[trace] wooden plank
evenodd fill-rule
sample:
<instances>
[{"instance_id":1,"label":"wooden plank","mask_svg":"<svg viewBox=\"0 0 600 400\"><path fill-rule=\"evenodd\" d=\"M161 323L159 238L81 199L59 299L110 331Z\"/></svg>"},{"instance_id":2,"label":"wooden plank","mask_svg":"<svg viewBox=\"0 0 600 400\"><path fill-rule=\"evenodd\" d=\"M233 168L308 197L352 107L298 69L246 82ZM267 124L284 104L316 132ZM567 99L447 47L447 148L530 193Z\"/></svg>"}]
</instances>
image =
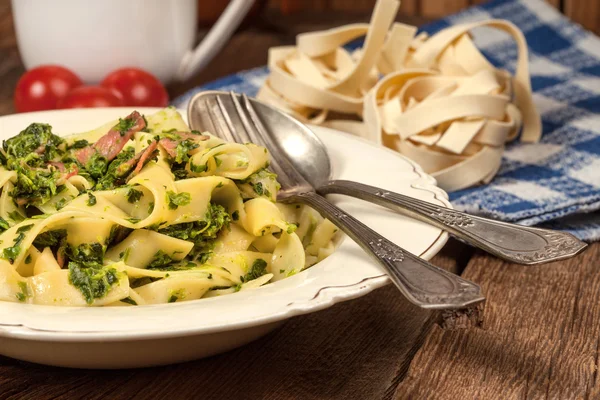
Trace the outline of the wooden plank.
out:
<instances>
[{"instance_id":1,"label":"wooden plank","mask_svg":"<svg viewBox=\"0 0 600 400\"><path fill-rule=\"evenodd\" d=\"M415 16L419 15L419 7L418 0L402 0L400 4L400 6L399 13L403 15L410 16Z\"/></svg>"},{"instance_id":2,"label":"wooden plank","mask_svg":"<svg viewBox=\"0 0 600 400\"><path fill-rule=\"evenodd\" d=\"M0 398L71 399L126 399L197 398L201 394L201 398L296 399L380 399L392 394L401 376L406 372L411 358L428 331L431 312L423 310L407 302L390 284L360 299L340 304L318 313L291 319L275 332L245 347L211 358L172 366L122 371L86 371L47 367L0 358ZM470 253L470 249L457 242L453 242L432 260L437 265L452 270L459 269Z\"/></svg>"},{"instance_id":3,"label":"wooden plank","mask_svg":"<svg viewBox=\"0 0 600 400\"><path fill-rule=\"evenodd\" d=\"M565 15L586 28L591 30L596 33L600 33L600 3L596 0L564 0L565 10L564 9Z\"/></svg>"},{"instance_id":4,"label":"wooden plank","mask_svg":"<svg viewBox=\"0 0 600 400\"><path fill-rule=\"evenodd\" d=\"M576 258L550 264L529 267L506 263L484 255L476 255L470 262L463 276L481 284L487 299L484 309L483 327L474 326L461 330L450 330L435 326L413 360L406 378L397 388L396 398L479 399L534 399L600 398L600 386L596 374L598 367L600 328L600 276L598 269L600 254L600 243L596 243Z\"/></svg>"},{"instance_id":5,"label":"wooden plank","mask_svg":"<svg viewBox=\"0 0 600 400\"><path fill-rule=\"evenodd\" d=\"M450 14L455 13L463 9L469 5L469 0L421 0L420 7L421 15L425 17L432 18L437 18L444 17Z\"/></svg>"}]
</instances>

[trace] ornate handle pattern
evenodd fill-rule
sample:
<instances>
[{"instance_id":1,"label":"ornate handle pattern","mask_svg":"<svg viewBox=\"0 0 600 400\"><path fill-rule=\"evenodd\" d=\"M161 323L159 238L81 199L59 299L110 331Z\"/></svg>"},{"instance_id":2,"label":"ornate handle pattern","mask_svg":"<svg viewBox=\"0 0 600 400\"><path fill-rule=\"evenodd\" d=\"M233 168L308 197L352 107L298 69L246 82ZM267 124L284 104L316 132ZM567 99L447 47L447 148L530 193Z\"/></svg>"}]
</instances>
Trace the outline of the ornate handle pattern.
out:
<instances>
[{"instance_id":1,"label":"ornate handle pattern","mask_svg":"<svg viewBox=\"0 0 600 400\"><path fill-rule=\"evenodd\" d=\"M517 263L530 265L554 261L571 257L582 251L587 245L569 233L516 225L471 215L436 205L404 195L355 182L340 180L334 180L316 190L322 195L333 193L348 195L384 206L414 218L437 226L452 233L457 237L474 246L487 251L503 259Z\"/></svg>"},{"instance_id":2,"label":"ornate handle pattern","mask_svg":"<svg viewBox=\"0 0 600 400\"><path fill-rule=\"evenodd\" d=\"M299 202L309 205L329 219L379 262L387 271L392 281L411 302L423 308L436 309L462 308L470 304L485 300L478 285L437 267L397 246L331 203L323 197L313 192L306 192L291 197L288 201Z\"/></svg>"}]
</instances>

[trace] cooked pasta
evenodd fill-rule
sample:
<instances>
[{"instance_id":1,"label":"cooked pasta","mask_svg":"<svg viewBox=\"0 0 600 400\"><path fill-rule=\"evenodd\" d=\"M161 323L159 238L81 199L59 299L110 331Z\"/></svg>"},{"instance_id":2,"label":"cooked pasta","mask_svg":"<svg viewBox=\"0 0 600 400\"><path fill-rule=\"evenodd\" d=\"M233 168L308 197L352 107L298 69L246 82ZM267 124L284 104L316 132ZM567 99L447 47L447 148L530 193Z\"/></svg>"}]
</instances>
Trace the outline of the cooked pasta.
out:
<instances>
[{"instance_id":1,"label":"cooked pasta","mask_svg":"<svg viewBox=\"0 0 600 400\"><path fill-rule=\"evenodd\" d=\"M256 287L293 275L332 254L337 228L307 206L275 203L279 186L275 175L268 170L269 156L267 149L253 144L228 143L208 134L190 130L175 109L167 108L153 115L143 116L136 112L91 131L62 138L54 134L48 124L35 123L4 143L0 152L0 300L7 301L60 306L123 306L178 302L222 295Z\"/></svg>"}]
</instances>

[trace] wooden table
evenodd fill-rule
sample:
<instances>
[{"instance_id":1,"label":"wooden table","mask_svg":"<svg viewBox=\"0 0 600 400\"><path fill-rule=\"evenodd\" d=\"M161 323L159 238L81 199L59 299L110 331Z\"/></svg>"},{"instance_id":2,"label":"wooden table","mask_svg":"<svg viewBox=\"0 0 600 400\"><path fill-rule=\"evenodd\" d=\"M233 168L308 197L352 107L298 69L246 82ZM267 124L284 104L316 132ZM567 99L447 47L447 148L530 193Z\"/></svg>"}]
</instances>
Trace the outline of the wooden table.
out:
<instances>
[{"instance_id":1,"label":"wooden table","mask_svg":"<svg viewBox=\"0 0 600 400\"><path fill-rule=\"evenodd\" d=\"M388 286L363 297L314 314L293 318L276 331L245 347L211 358L172 366L120 371L93 371L52 368L0 357L0 399L127 399L131 398L168 399L396 399L479 399L598 398L600 383L597 373L600 338L600 244L593 244L585 253L571 260L535 267L526 267L503 262L452 241L432 261L480 284L488 298L485 307L468 313L435 313L422 310L406 302L394 287ZM269 46L293 43L296 32L335 26L350 21L367 20L367 15L296 15L292 17L268 18L236 36L206 70L190 82L170 88L173 96L191 87L230 73L265 64ZM0 114L13 113L12 92L23 69L16 49L8 1L0 1Z\"/></svg>"}]
</instances>

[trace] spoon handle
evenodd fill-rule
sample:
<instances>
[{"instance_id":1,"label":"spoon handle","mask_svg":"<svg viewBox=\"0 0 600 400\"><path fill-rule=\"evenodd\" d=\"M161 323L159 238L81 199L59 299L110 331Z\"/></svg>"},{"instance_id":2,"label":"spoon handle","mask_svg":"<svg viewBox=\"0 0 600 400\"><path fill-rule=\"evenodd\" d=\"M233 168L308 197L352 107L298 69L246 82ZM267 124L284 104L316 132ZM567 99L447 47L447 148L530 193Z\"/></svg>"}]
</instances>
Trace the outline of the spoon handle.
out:
<instances>
[{"instance_id":1,"label":"spoon handle","mask_svg":"<svg viewBox=\"0 0 600 400\"><path fill-rule=\"evenodd\" d=\"M517 225L471 215L458 211L436 205L404 195L375 187L355 182L343 180L334 180L316 190L321 194L344 194L374 203L391 209L414 218L436 226L449 232L468 243L508 261L521 264L532 265L568 258L581 252L587 245L569 233Z\"/></svg>"},{"instance_id":2,"label":"spoon handle","mask_svg":"<svg viewBox=\"0 0 600 400\"><path fill-rule=\"evenodd\" d=\"M315 192L305 192L290 197L287 201L303 203L309 205L330 220L350 237L384 267L393 283L397 286L409 301L423 308L434 309L446 309L459 308L485 300L478 285L433 265L422 259L404 250L343 211Z\"/></svg>"}]
</instances>

